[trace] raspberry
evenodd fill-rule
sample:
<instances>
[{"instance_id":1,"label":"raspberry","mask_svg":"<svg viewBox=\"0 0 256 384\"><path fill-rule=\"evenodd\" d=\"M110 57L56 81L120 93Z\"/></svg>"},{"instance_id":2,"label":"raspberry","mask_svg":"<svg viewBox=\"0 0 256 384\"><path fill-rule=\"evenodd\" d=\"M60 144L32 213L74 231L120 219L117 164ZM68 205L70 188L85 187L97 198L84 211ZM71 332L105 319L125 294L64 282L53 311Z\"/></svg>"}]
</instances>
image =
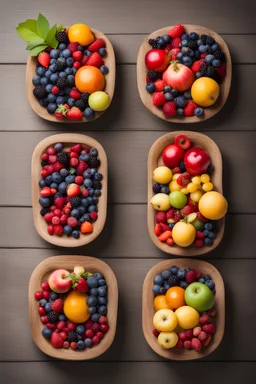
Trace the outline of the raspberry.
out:
<instances>
[{"instance_id":1,"label":"raspberry","mask_svg":"<svg viewBox=\"0 0 256 384\"><path fill-rule=\"evenodd\" d=\"M192 349L197 350L195 351L200 351L202 346L202 345L199 339L197 338L193 338L191 342L191 345Z\"/></svg>"},{"instance_id":2,"label":"raspberry","mask_svg":"<svg viewBox=\"0 0 256 384\"><path fill-rule=\"evenodd\" d=\"M168 225L163 223L160 223L161 228L162 232L169 231L170 229Z\"/></svg>"},{"instance_id":3,"label":"raspberry","mask_svg":"<svg viewBox=\"0 0 256 384\"><path fill-rule=\"evenodd\" d=\"M191 329L189 330L188 330L185 332L187 340L189 340L190 338L190 341L193 337L193 330Z\"/></svg>"},{"instance_id":4,"label":"raspberry","mask_svg":"<svg viewBox=\"0 0 256 384\"><path fill-rule=\"evenodd\" d=\"M69 49L71 53L75 52L79 49L78 48L79 43L77 42L72 42L74 43L70 43L67 47L68 51Z\"/></svg>"},{"instance_id":5,"label":"raspberry","mask_svg":"<svg viewBox=\"0 0 256 384\"><path fill-rule=\"evenodd\" d=\"M90 214L90 218L92 221L96 221L98 217L98 216L97 212L91 212Z\"/></svg>"},{"instance_id":6,"label":"raspberry","mask_svg":"<svg viewBox=\"0 0 256 384\"><path fill-rule=\"evenodd\" d=\"M214 324L205 324L204 326L203 324L202 330L208 334L214 334L215 332L215 328Z\"/></svg>"},{"instance_id":7,"label":"raspberry","mask_svg":"<svg viewBox=\"0 0 256 384\"><path fill-rule=\"evenodd\" d=\"M186 333L187 332L180 332L179 335L179 339L182 341L186 341L187 340Z\"/></svg>"},{"instance_id":8,"label":"raspberry","mask_svg":"<svg viewBox=\"0 0 256 384\"><path fill-rule=\"evenodd\" d=\"M154 231L155 235L158 236L162 233L161 225L159 223L157 224L156 225Z\"/></svg>"},{"instance_id":9,"label":"raspberry","mask_svg":"<svg viewBox=\"0 0 256 384\"><path fill-rule=\"evenodd\" d=\"M195 240L194 245L197 247L202 247L204 245L203 240Z\"/></svg>"},{"instance_id":10,"label":"raspberry","mask_svg":"<svg viewBox=\"0 0 256 384\"><path fill-rule=\"evenodd\" d=\"M187 205L182 209L181 209L180 213L181 213L183 217L184 217L194 212L194 210L192 206L188 205Z\"/></svg>"},{"instance_id":11,"label":"raspberry","mask_svg":"<svg viewBox=\"0 0 256 384\"><path fill-rule=\"evenodd\" d=\"M215 308L213 308L207 312L208 315L212 317L215 317L217 312Z\"/></svg>"},{"instance_id":12,"label":"raspberry","mask_svg":"<svg viewBox=\"0 0 256 384\"><path fill-rule=\"evenodd\" d=\"M202 221L204 222L208 222L208 219L203 216L200 212L197 212L197 218Z\"/></svg>"},{"instance_id":13,"label":"raspberry","mask_svg":"<svg viewBox=\"0 0 256 384\"><path fill-rule=\"evenodd\" d=\"M169 36L173 39L177 37L181 37L184 33L185 29L183 25L179 24L176 24L175 26L171 28L171 29L168 33Z\"/></svg>"},{"instance_id":14,"label":"raspberry","mask_svg":"<svg viewBox=\"0 0 256 384\"><path fill-rule=\"evenodd\" d=\"M152 334L156 337L158 337L160 333L157 329L153 329L152 332Z\"/></svg>"},{"instance_id":15,"label":"raspberry","mask_svg":"<svg viewBox=\"0 0 256 384\"><path fill-rule=\"evenodd\" d=\"M188 350L189 349L191 348L191 341L187 340L183 343L183 347Z\"/></svg>"},{"instance_id":16,"label":"raspberry","mask_svg":"<svg viewBox=\"0 0 256 384\"><path fill-rule=\"evenodd\" d=\"M193 331L193 336L198 337L201 332L201 327L198 326L194 328Z\"/></svg>"},{"instance_id":17,"label":"raspberry","mask_svg":"<svg viewBox=\"0 0 256 384\"><path fill-rule=\"evenodd\" d=\"M200 318L199 321L201 325L209 324L210 322L210 318L207 314L203 314Z\"/></svg>"},{"instance_id":18,"label":"raspberry","mask_svg":"<svg viewBox=\"0 0 256 384\"><path fill-rule=\"evenodd\" d=\"M205 236L203 232L199 231L196 232L196 237L194 237L198 240L203 240Z\"/></svg>"},{"instance_id":19,"label":"raspberry","mask_svg":"<svg viewBox=\"0 0 256 384\"><path fill-rule=\"evenodd\" d=\"M198 339L202 342L207 339L207 335L206 332L202 331L201 331L198 336Z\"/></svg>"},{"instance_id":20,"label":"raspberry","mask_svg":"<svg viewBox=\"0 0 256 384\"><path fill-rule=\"evenodd\" d=\"M212 337L213 336L209 334L207 338L208 339L206 339L202 342L202 346L204 347L208 346L209 342L210 343Z\"/></svg>"},{"instance_id":21,"label":"raspberry","mask_svg":"<svg viewBox=\"0 0 256 384\"><path fill-rule=\"evenodd\" d=\"M176 345L177 348L182 348L183 343L181 342L183 341L179 340L178 341Z\"/></svg>"},{"instance_id":22,"label":"raspberry","mask_svg":"<svg viewBox=\"0 0 256 384\"><path fill-rule=\"evenodd\" d=\"M177 37L173 38L173 39L171 43L171 49L179 48L179 44L181 43L181 39L180 37Z\"/></svg>"},{"instance_id":23,"label":"raspberry","mask_svg":"<svg viewBox=\"0 0 256 384\"><path fill-rule=\"evenodd\" d=\"M191 270L187 272L186 275L186 280L187 284L190 284L196 281L196 274L194 270Z\"/></svg>"},{"instance_id":24,"label":"raspberry","mask_svg":"<svg viewBox=\"0 0 256 384\"><path fill-rule=\"evenodd\" d=\"M168 102L167 102L163 105L163 109L162 109L165 116L167 117L171 117L176 115L177 113L176 108L176 104L174 102L170 101Z\"/></svg>"},{"instance_id":25,"label":"raspberry","mask_svg":"<svg viewBox=\"0 0 256 384\"><path fill-rule=\"evenodd\" d=\"M156 214L156 222L159 223L166 223L167 219L166 213L161 211L158 211Z\"/></svg>"},{"instance_id":26,"label":"raspberry","mask_svg":"<svg viewBox=\"0 0 256 384\"><path fill-rule=\"evenodd\" d=\"M59 334L55 332L53 334L52 332L51 339L51 343L54 348L61 348L63 345L63 341Z\"/></svg>"},{"instance_id":27,"label":"raspberry","mask_svg":"<svg viewBox=\"0 0 256 384\"><path fill-rule=\"evenodd\" d=\"M199 270L195 270L196 276L197 281L200 277L201 275L201 273Z\"/></svg>"},{"instance_id":28,"label":"raspberry","mask_svg":"<svg viewBox=\"0 0 256 384\"><path fill-rule=\"evenodd\" d=\"M200 67L205 64L205 60L201 59L202 60L198 60L193 63L190 68L193 72L195 75L198 72L200 72Z\"/></svg>"},{"instance_id":29,"label":"raspberry","mask_svg":"<svg viewBox=\"0 0 256 384\"><path fill-rule=\"evenodd\" d=\"M217 74L221 77L224 77L226 74L226 65L227 64L223 63L219 66L221 67L216 68L216 70Z\"/></svg>"},{"instance_id":30,"label":"raspberry","mask_svg":"<svg viewBox=\"0 0 256 384\"><path fill-rule=\"evenodd\" d=\"M58 312L56 313L62 312L63 308L63 303L61 299L57 299L51 303L51 309L56 312Z\"/></svg>"}]
</instances>

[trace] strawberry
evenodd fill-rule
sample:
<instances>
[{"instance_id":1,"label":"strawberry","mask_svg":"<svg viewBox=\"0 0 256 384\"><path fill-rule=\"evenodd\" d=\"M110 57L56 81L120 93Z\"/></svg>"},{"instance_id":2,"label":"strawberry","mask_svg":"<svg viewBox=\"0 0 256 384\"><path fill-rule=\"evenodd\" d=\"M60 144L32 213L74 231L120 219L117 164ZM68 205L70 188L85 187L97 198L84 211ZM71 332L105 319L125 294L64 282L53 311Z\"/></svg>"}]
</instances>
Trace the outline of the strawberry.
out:
<instances>
[{"instance_id":1,"label":"strawberry","mask_svg":"<svg viewBox=\"0 0 256 384\"><path fill-rule=\"evenodd\" d=\"M50 63L51 58L50 57L49 53L45 52L42 52L38 57L38 61L43 67L48 68Z\"/></svg>"},{"instance_id":2,"label":"strawberry","mask_svg":"<svg viewBox=\"0 0 256 384\"><path fill-rule=\"evenodd\" d=\"M201 325L205 325L210 323L210 318L207 314L203 314L200 318L199 321Z\"/></svg>"},{"instance_id":3,"label":"strawberry","mask_svg":"<svg viewBox=\"0 0 256 384\"><path fill-rule=\"evenodd\" d=\"M191 342L191 346L193 350L194 349L196 351L200 351L202 346L202 345L199 339L197 338L193 338Z\"/></svg>"},{"instance_id":4,"label":"strawberry","mask_svg":"<svg viewBox=\"0 0 256 384\"><path fill-rule=\"evenodd\" d=\"M53 332L51 336L51 343L54 348L62 348L63 344L63 340L57 332Z\"/></svg>"},{"instance_id":5,"label":"strawberry","mask_svg":"<svg viewBox=\"0 0 256 384\"><path fill-rule=\"evenodd\" d=\"M67 119L77 121L82 119L83 118L83 114L81 110L80 109L76 107L72 107L71 109L67 111L66 115Z\"/></svg>"},{"instance_id":6,"label":"strawberry","mask_svg":"<svg viewBox=\"0 0 256 384\"><path fill-rule=\"evenodd\" d=\"M191 181L191 177L189 173L188 172L184 172L186 173L183 173L178 177L176 181L178 185L183 186L181 187L186 187L190 182ZM193 211L194 213L194 208Z\"/></svg>"},{"instance_id":7,"label":"strawberry","mask_svg":"<svg viewBox=\"0 0 256 384\"><path fill-rule=\"evenodd\" d=\"M179 48L179 46L181 42L182 41L180 37L176 37L172 40L171 45L171 49Z\"/></svg>"},{"instance_id":8,"label":"strawberry","mask_svg":"<svg viewBox=\"0 0 256 384\"><path fill-rule=\"evenodd\" d=\"M167 245L172 246L174 244L174 240L172 238L168 238L166 241Z\"/></svg>"},{"instance_id":9,"label":"strawberry","mask_svg":"<svg viewBox=\"0 0 256 384\"><path fill-rule=\"evenodd\" d=\"M163 223L160 223L160 224L162 231L162 232L169 231L170 230L169 226Z\"/></svg>"},{"instance_id":10,"label":"strawberry","mask_svg":"<svg viewBox=\"0 0 256 384\"><path fill-rule=\"evenodd\" d=\"M204 347L208 346L209 342L210 343L212 336L210 333L207 337L207 339L206 339L202 342L202 346Z\"/></svg>"},{"instance_id":11,"label":"strawberry","mask_svg":"<svg viewBox=\"0 0 256 384\"><path fill-rule=\"evenodd\" d=\"M54 204L56 208L62 210L65 204L65 198L63 197L58 197L54 200Z\"/></svg>"},{"instance_id":12,"label":"strawberry","mask_svg":"<svg viewBox=\"0 0 256 384\"><path fill-rule=\"evenodd\" d=\"M170 52L170 59L171 61L176 60L177 60L177 55L180 51L181 53L181 49L177 48L172 48Z\"/></svg>"},{"instance_id":13,"label":"strawberry","mask_svg":"<svg viewBox=\"0 0 256 384\"><path fill-rule=\"evenodd\" d=\"M67 195L71 197L74 197L80 195L80 188L77 184L73 183L69 185L67 189Z\"/></svg>"},{"instance_id":14,"label":"strawberry","mask_svg":"<svg viewBox=\"0 0 256 384\"><path fill-rule=\"evenodd\" d=\"M161 223L157 223L155 226L154 232L156 236L159 236L162 232L162 228L160 224Z\"/></svg>"},{"instance_id":15,"label":"strawberry","mask_svg":"<svg viewBox=\"0 0 256 384\"><path fill-rule=\"evenodd\" d=\"M184 115L187 116L192 116L194 115L194 111L198 106L199 105L195 104L193 100L189 100L188 99L187 104L184 108Z\"/></svg>"},{"instance_id":16,"label":"strawberry","mask_svg":"<svg viewBox=\"0 0 256 384\"><path fill-rule=\"evenodd\" d=\"M197 218L202 221L205 222L209 221L208 220L208 219L204 217L201 213L201 212L198 211L197 214Z\"/></svg>"},{"instance_id":17,"label":"strawberry","mask_svg":"<svg viewBox=\"0 0 256 384\"><path fill-rule=\"evenodd\" d=\"M86 64L89 58L89 56L84 55L81 60L80 62L81 66L87 65Z\"/></svg>"},{"instance_id":18,"label":"strawberry","mask_svg":"<svg viewBox=\"0 0 256 384\"><path fill-rule=\"evenodd\" d=\"M72 286L74 290L80 292L80 293L84 293L89 291L89 289L88 285L86 281L83 277L79 276L75 279L75 280Z\"/></svg>"},{"instance_id":19,"label":"strawberry","mask_svg":"<svg viewBox=\"0 0 256 384\"><path fill-rule=\"evenodd\" d=\"M171 28L171 29L168 33L169 36L173 39L179 37L181 37L184 33L185 29L183 25L179 24L176 24L175 26Z\"/></svg>"},{"instance_id":20,"label":"strawberry","mask_svg":"<svg viewBox=\"0 0 256 384\"><path fill-rule=\"evenodd\" d=\"M180 212L182 215L184 217L194 212L194 210L192 206L188 205L187 205L183 208L182 208Z\"/></svg>"},{"instance_id":21,"label":"strawberry","mask_svg":"<svg viewBox=\"0 0 256 384\"><path fill-rule=\"evenodd\" d=\"M203 331L207 333L208 334L214 334L215 332L215 328L214 324L205 324L204 326L203 324L202 331Z\"/></svg>"},{"instance_id":22,"label":"strawberry","mask_svg":"<svg viewBox=\"0 0 256 384\"><path fill-rule=\"evenodd\" d=\"M99 68L100 66L104 65L104 61L100 55L99 56L98 52L94 52L89 58L86 64L87 65L94 66Z\"/></svg>"},{"instance_id":23,"label":"strawberry","mask_svg":"<svg viewBox=\"0 0 256 384\"><path fill-rule=\"evenodd\" d=\"M73 145L71 148L71 152L74 152L78 154L82 151L82 145L80 144L75 144L77 145Z\"/></svg>"},{"instance_id":24,"label":"strawberry","mask_svg":"<svg viewBox=\"0 0 256 384\"><path fill-rule=\"evenodd\" d=\"M216 68L217 74L221 77L225 77L226 73L226 65L223 61L223 63L221 63L220 67L218 67Z\"/></svg>"},{"instance_id":25,"label":"strawberry","mask_svg":"<svg viewBox=\"0 0 256 384\"><path fill-rule=\"evenodd\" d=\"M162 92L164 89L165 84L163 80L159 79L154 82L155 87L155 91L158 92Z\"/></svg>"},{"instance_id":26,"label":"strawberry","mask_svg":"<svg viewBox=\"0 0 256 384\"><path fill-rule=\"evenodd\" d=\"M57 109L54 114L57 119L62 120L66 117L60 112L57 112Z\"/></svg>"},{"instance_id":27,"label":"strawberry","mask_svg":"<svg viewBox=\"0 0 256 384\"><path fill-rule=\"evenodd\" d=\"M67 47L68 51L69 49L71 53L72 53L78 50L78 47L79 43L77 42L74 42L70 43Z\"/></svg>"},{"instance_id":28,"label":"strawberry","mask_svg":"<svg viewBox=\"0 0 256 384\"><path fill-rule=\"evenodd\" d=\"M76 89L78 88L73 87L75 88L72 88L69 94L70 97L75 99L76 100L80 99L81 95L81 93Z\"/></svg>"},{"instance_id":29,"label":"strawberry","mask_svg":"<svg viewBox=\"0 0 256 384\"><path fill-rule=\"evenodd\" d=\"M88 167L88 164L83 161L79 161L79 163L76 168L76 171L78 175L82 175L87 168L88 170L89 165Z\"/></svg>"},{"instance_id":30,"label":"strawberry","mask_svg":"<svg viewBox=\"0 0 256 384\"><path fill-rule=\"evenodd\" d=\"M161 92L154 92L152 98L152 103L153 105L158 107L163 105L166 101L164 94Z\"/></svg>"},{"instance_id":31,"label":"strawberry","mask_svg":"<svg viewBox=\"0 0 256 384\"><path fill-rule=\"evenodd\" d=\"M167 218L166 213L162 211L158 211L156 214L156 223L166 223Z\"/></svg>"},{"instance_id":32,"label":"strawberry","mask_svg":"<svg viewBox=\"0 0 256 384\"><path fill-rule=\"evenodd\" d=\"M76 61L80 61L82 59L83 55L84 54L80 51L76 51L72 53L72 58Z\"/></svg>"},{"instance_id":33,"label":"strawberry","mask_svg":"<svg viewBox=\"0 0 256 384\"><path fill-rule=\"evenodd\" d=\"M193 63L190 68L193 72L195 75L198 72L200 72L200 68L205 62L205 60L201 59L202 60L198 60Z\"/></svg>"},{"instance_id":34,"label":"strawberry","mask_svg":"<svg viewBox=\"0 0 256 384\"><path fill-rule=\"evenodd\" d=\"M98 52L100 48L104 48L106 45L104 39L100 38L98 39L97 39L92 43L88 46L88 50L90 50L92 52Z\"/></svg>"},{"instance_id":35,"label":"strawberry","mask_svg":"<svg viewBox=\"0 0 256 384\"><path fill-rule=\"evenodd\" d=\"M172 233L169 229L168 231L163 232L158 238L159 241L164 242L169 238L172 237Z\"/></svg>"},{"instance_id":36,"label":"strawberry","mask_svg":"<svg viewBox=\"0 0 256 384\"><path fill-rule=\"evenodd\" d=\"M51 309L56 312L58 312L56 313L62 312L63 308L63 304L62 299L58 298L60 299L57 299L51 303Z\"/></svg>"},{"instance_id":37,"label":"strawberry","mask_svg":"<svg viewBox=\"0 0 256 384\"><path fill-rule=\"evenodd\" d=\"M176 104L174 102L170 101L168 102L166 102L163 106L163 112L166 117L171 117L176 115L177 114L176 109Z\"/></svg>"},{"instance_id":38,"label":"strawberry","mask_svg":"<svg viewBox=\"0 0 256 384\"><path fill-rule=\"evenodd\" d=\"M172 208L168 210L166 214L167 219L167 223L174 223L175 221L175 210Z\"/></svg>"}]
</instances>

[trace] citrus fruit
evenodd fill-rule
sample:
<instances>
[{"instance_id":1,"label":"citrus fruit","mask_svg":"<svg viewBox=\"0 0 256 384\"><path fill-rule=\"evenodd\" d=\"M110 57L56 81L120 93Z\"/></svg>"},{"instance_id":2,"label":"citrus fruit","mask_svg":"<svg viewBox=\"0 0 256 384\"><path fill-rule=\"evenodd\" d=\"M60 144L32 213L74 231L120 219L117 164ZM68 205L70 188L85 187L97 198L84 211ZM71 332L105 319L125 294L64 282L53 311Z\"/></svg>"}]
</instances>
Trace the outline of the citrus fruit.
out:
<instances>
[{"instance_id":1,"label":"citrus fruit","mask_svg":"<svg viewBox=\"0 0 256 384\"><path fill-rule=\"evenodd\" d=\"M211 220L218 220L225 216L228 206L227 200L225 198L222 194L216 191L211 191L204 194L199 201L199 210L204 217Z\"/></svg>"},{"instance_id":2,"label":"citrus fruit","mask_svg":"<svg viewBox=\"0 0 256 384\"><path fill-rule=\"evenodd\" d=\"M219 87L218 83L214 80L210 78L206 77L202 77L198 79L192 84L191 91L191 96L195 103L201 106L206 107L213 105L216 101L219 95Z\"/></svg>"},{"instance_id":3,"label":"citrus fruit","mask_svg":"<svg viewBox=\"0 0 256 384\"><path fill-rule=\"evenodd\" d=\"M171 309L172 307L167 304L166 297L165 295L159 295L155 297L154 302L154 307L156 311L160 310L161 309Z\"/></svg>"},{"instance_id":4,"label":"citrus fruit","mask_svg":"<svg viewBox=\"0 0 256 384\"><path fill-rule=\"evenodd\" d=\"M179 308L175 311L175 313L178 319L178 324L183 330L195 328L194 327L198 324L199 320L199 314L194 308L185 305Z\"/></svg>"},{"instance_id":5,"label":"citrus fruit","mask_svg":"<svg viewBox=\"0 0 256 384\"><path fill-rule=\"evenodd\" d=\"M102 91L98 91L93 93L89 96L88 102L89 106L95 111L103 111L107 109L109 107L110 103L110 99L107 93Z\"/></svg>"},{"instance_id":6,"label":"citrus fruit","mask_svg":"<svg viewBox=\"0 0 256 384\"><path fill-rule=\"evenodd\" d=\"M185 305L185 301L184 297L185 291L184 289L178 286L176 286L168 289L165 296L166 298L166 302L171 308L176 309L180 307Z\"/></svg>"},{"instance_id":7,"label":"citrus fruit","mask_svg":"<svg viewBox=\"0 0 256 384\"><path fill-rule=\"evenodd\" d=\"M64 307L63 309L64 313L70 321L77 323L81 323L84 322L90 318L90 314L88 311L88 306L86 302L88 295L84 293L80 293L76 291L73 291L69 293L64 302Z\"/></svg>"},{"instance_id":8,"label":"citrus fruit","mask_svg":"<svg viewBox=\"0 0 256 384\"><path fill-rule=\"evenodd\" d=\"M196 231L193 225L189 223L186 223L181 221L177 223L173 226L172 233L172 237L175 243L178 245L182 247L186 247L192 244L195 238L196 232Z\"/></svg>"},{"instance_id":9,"label":"citrus fruit","mask_svg":"<svg viewBox=\"0 0 256 384\"><path fill-rule=\"evenodd\" d=\"M105 78L101 71L96 67L90 66L84 66L80 68L79 68L75 75L75 84L77 88L80 92L86 92L91 94L94 92L101 91L104 89L105 85Z\"/></svg>"},{"instance_id":10,"label":"citrus fruit","mask_svg":"<svg viewBox=\"0 0 256 384\"><path fill-rule=\"evenodd\" d=\"M92 43L94 40L95 39L90 28L87 25L83 24L75 24L71 26L68 31L68 37L70 42L77 42L82 45L85 46Z\"/></svg>"}]
</instances>

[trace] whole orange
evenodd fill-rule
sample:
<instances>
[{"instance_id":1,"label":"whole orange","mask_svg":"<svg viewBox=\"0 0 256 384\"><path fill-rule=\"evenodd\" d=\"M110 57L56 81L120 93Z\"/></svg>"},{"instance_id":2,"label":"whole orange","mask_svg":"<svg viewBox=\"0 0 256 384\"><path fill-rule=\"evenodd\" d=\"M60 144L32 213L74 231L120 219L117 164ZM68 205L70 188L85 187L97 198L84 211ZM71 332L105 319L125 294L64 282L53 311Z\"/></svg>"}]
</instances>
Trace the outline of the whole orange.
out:
<instances>
[{"instance_id":1,"label":"whole orange","mask_svg":"<svg viewBox=\"0 0 256 384\"><path fill-rule=\"evenodd\" d=\"M165 295L159 295L155 297L154 302L154 307L156 311L157 311L161 309L172 309L167 303Z\"/></svg>"},{"instance_id":2,"label":"whole orange","mask_svg":"<svg viewBox=\"0 0 256 384\"><path fill-rule=\"evenodd\" d=\"M88 311L88 306L86 302L88 295L84 293L80 293L76 291L71 291L66 298L64 302L64 306L63 311L69 320L75 323L80 323L84 322L90 318L90 314Z\"/></svg>"},{"instance_id":3,"label":"whole orange","mask_svg":"<svg viewBox=\"0 0 256 384\"><path fill-rule=\"evenodd\" d=\"M176 309L182 306L186 305L184 297L185 291L183 288L176 286L169 288L165 295L166 297L166 301L169 306L174 309Z\"/></svg>"},{"instance_id":4,"label":"whole orange","mask_svg":"<svg viewBox=\"0 0 256 384\"><path fill-rule=\"evenodd\" d=\"M96 67L90 66L84 66L80 68L79 68L75 75L75 84L77 88L80 92L86 92L90 94L95 92L97 91L101 91L104 89L105 85L105 78L101 71Z\"/></svg>"},{"instance_id":5,"label":"whole orange","mask_svg":"<svg viewBox=\"0 0 256 384\"><path fill-rule=\"evenodd\" d=\"M73 24L68 30L68 37L70 42L77 42L82 45L85 46L91 44L94 40L95 39L93 34L91 30L87 25L83 24Z\"/></svg>"}]
</instances>

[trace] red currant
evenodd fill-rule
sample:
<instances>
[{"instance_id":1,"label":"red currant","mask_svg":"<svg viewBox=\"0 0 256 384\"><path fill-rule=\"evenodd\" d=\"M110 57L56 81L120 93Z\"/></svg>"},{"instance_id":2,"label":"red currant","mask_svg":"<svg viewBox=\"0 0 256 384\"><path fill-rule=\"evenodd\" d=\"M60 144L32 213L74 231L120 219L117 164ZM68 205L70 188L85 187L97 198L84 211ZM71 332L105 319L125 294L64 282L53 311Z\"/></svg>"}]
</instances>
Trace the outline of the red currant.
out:
<instances>
[{"instance_id":1,"label":"red currant","mask_svg":"<svg viewBox=\"0 0 256 384\"><path fill-rule=\"evenodd\" d=\"M43 295L42 291L39 291L35 292L34 296L36 300L41 300L43 297Z\"/></svg>"}]
</instances>

